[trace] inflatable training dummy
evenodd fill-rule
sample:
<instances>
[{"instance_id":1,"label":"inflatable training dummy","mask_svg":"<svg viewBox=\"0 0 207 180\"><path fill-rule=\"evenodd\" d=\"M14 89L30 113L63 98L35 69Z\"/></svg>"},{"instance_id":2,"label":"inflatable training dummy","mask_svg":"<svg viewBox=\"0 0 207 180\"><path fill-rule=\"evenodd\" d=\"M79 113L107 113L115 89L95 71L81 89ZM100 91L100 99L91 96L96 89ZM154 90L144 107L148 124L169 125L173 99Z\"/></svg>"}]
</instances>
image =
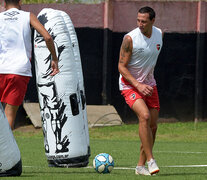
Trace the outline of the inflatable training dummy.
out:
<instances>
[{"instance_id":1,"label":"inflatable training dummy","mask_svg":"<svg viewBox=\"0 0 207 180\"><path fill-rule=\"evenodd\" d=\"M69 16L65 13L61 11L45 8L38 15L39 20L50 34L53 38L58 58L58 64L60 72L54 76L50 76L51 70L50 62L51 60L51 55L42 36L38 32L34 31L34 50L35 60L36 80L39 100L42 122L42 126L44 137L44 146L49 166L62 167L78 167L87 166L90 153L88 127L84 89L81 65L81 61L78 62L77 57L78 55L80 58L79 50L77 41L72 43L69 28L74 28L72 22L68 23Z\"/></svg>"},{"instance_id":2,"label":"inflatable training dummy","mask_svg":"<svg viewBox=\"0 0 207 180\"><path fill-rule=\"evenodd\" d=\"M0 177L9 176L20 176L22 172L22 166L21 157L19 149L12 132L7 119L5 115L4 110L0 101L0 130L1 128L0 135Z\"/></svg>"}]
</instances>

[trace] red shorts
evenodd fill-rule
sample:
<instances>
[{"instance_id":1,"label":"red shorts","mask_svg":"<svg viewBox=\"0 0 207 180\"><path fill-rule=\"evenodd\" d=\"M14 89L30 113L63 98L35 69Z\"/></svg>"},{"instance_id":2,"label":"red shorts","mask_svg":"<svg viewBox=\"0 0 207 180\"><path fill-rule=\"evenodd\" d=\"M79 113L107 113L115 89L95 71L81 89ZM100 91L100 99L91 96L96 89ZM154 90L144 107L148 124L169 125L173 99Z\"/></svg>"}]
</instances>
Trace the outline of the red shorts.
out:
<instances>
[{"instance_id":1,"label":"red shorts","mask_svg":"<svg viewBox=\"0 0 207 180\"><path fill-rule=\"evenodd\" d=\"M131 109L132 107L132 106L138 98L139 99L143 99L148 107L149 108L154 108L158 110L159 112L160 108L159 99L157 88L155 85L153 88L153 92L151 96L146 96L142 95L139 91L133 88L134 89L122 90L121 93L124 97L126 102L129 106Z\"/></svg>"},{"instance_id":2,"label":"red shorts","mask_svg":"<svg viewBox=\"0 0 207 180\"><path fill-rule=\"evenodd\" d=\"M22 104L24 97L26 93L28 82L29 84L30 77L26 76L17 75L13 74L0 74L0 100L1 102L16 106L18 106Z\"/></svg>"}]
</instances>

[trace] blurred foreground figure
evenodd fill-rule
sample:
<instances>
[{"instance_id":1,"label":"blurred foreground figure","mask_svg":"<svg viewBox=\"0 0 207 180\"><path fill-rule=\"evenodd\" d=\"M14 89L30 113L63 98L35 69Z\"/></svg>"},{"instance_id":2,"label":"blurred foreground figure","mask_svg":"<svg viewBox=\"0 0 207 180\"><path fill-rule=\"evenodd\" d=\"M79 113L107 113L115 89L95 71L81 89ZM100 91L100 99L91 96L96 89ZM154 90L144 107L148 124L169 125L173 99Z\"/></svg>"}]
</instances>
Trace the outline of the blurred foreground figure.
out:
<instances>
[{"instance_id":1,"label":"blurred foreground figure","mask_svg":"<svg viewBox=\"0 0 207 180\"><path fill-rule=\"evenodd\" d=\"M1 13L0 14L0 83L0 100L5 106L5 113L9 123L12 129L14 129L14 123L19 105L21 105L23 101L27 88L28 83L32 75L31 70L31 53L32 49L31 38L31 26L34 28L43 36L48 48L52 55L52 59L51 63L52 73L49 75L54 75L59 72L58 65L58 60L56 54L54 45L53 40L49 34L38 20L34 14L20 10L21 8L21 0L5 0L5 5L6 11Z\"/></svg>"}]
</instances>

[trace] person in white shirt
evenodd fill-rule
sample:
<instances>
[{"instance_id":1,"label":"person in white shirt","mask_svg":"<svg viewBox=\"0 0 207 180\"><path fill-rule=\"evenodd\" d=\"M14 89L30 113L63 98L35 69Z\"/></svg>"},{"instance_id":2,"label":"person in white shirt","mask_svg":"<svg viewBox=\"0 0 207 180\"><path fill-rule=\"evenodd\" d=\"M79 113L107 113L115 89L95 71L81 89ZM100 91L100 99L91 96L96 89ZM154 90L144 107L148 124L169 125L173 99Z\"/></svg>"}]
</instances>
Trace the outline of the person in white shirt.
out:
<instances>
[{"instance_id":1,"label":"person in white shirt","mask_svg":"<svg viewBox=\"0 0 207 180\"><path fill-rule=\"evenodd\" d=\"M6 11L0 13L0 77L0 100L5 106L5 113L9 123L12 129L14 129L14 122L16 117L16 113L19 107L23 101L27 88L28 83L32 75L31 70L31 53L32 49L31 38L31 26L37 30L43 37L50 52L52 56L51 67L52 71L51 76L55 75L59 72L57 55L56 55L54 43L52 38L50 35L39 21L36 16L32 13L21 10L21 0L5 0L5 7Z\"/></svg>"},{"instance_id":2,"label":"person in white shirt","mask_svg":"<svg viewBox=\"0 0 207 180\"><path fill-rule=\"evenodd\" d=\"M136 168L134 173L141 175L150 175L158 173L159 169L154 158L152 151L155 139L156 132L157 128L157 122L160 108L156 82L154 78L154 68L156 64L158 56L161 50L162 46L162 34L161 30L153 25L155 20L155 14L154 10L150 7L146 7L139 9L137 17L137 23L138 27L125 35L120 49L120 55L119 60L118 67L120 74L119 82L119 86L121 93L124 97L126 102L130 107L136 114L139 120L139 134L141 142L140 153L140 157ZM146 161L148 165L148 170L145 166Z\"/></svg>"}]
</instances>

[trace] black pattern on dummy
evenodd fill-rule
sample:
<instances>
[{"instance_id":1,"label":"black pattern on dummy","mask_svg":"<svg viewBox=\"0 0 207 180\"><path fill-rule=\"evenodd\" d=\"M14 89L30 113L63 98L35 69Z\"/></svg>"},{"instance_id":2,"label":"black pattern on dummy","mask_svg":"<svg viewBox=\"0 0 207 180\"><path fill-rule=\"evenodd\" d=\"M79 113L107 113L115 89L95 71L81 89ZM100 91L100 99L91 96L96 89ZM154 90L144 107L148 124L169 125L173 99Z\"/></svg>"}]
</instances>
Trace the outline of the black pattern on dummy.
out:
<instances>
[{"instance_id":1,"label":"black pattern on dummy","mask_svg":"<svg viewBox=\"0 0 207 180\"><path fill-rule=\"evenodd\" d=\"M48 64L48 67L45 74L42 74L42 78L51 78L53 77L50 77L51 71L52 73L50 61L52 57L51 58L51 54L44 60L45 64ZM60 56L63 51L64 51L65 47L66 46L62 45L58 47L57 46L58 55L58 59L60 62ZM53 36L55 37L53 39L54 39L54 43L57 45L56 41L55 43L55 38L57 36ZM59 69L61 68L60 66Z\"/></svg>"},{"instance_id":2,"label":"black pattern on dummy","mask_svg":"<svg viewBox=\"0 0 207 180\"><path fill-rule=\"evenodd\" d=\"M49 82L51 83L40 85L42 84L38 84L39 90L42 97L42 101L43 107L40 107L41 113L43 116L42 115L43 132L45 139L44 137L45 141L47 138L47 125L51 123L51 128L55 136L56 144L56 153L64 152L68 152L70 150L66 147L70 144L67 134L63 139L62 136L62 129L64 125L67 120L67 116L64 112L66 105L62 101L61 97L58 101L56 88L54 82ZM47 141L46 140L45 142L45 152L49 153L49 146Z\"/></svg>"},{"instance_id":3,"label":"black pattern on dummy","mask_svg":"<svg viewBox=\"0 0 207 180\"><path fill-rule=\"evenodd\" d=\"M55 43L55 38L58 36L54 34L53 29L54 28L56 24L55 24L53 28L49 28L48 31L51 36L53 39L54 43L57 47L58 57L59 62L60 60L60 56L63 51L64 51L65 47L65 45L62 45L58 47L56 41ZM45 25L48 21L46 14L46 13L38 17L39 20L44 27ZM42 78L50 78L50 75L52 71L51 69L51 65L49 62L48 66L49 65L47 69L45 74L42 75ZM44 41L43 37L38 33L36 33L36 37L35 37L34 41L38 44ZM52 58L50 53L49 55L44 61L46 65ZM59 68L61 68L60 66Z\"/></svg>"},{"instance_id":4,"label":"black pattern on dummy","mask_svg":"<svg viewBox=\"0 0 207 180\"><path fill-rule=\"evenodd\" d=\"M52 82L45 84L36 84L39 88L39 94L44 102L40 103L40 108L42 116L42 121L44 140L45 148L45 152L48 153L50 152L49 144L47 140L47 128L48 124L51 124L51 128L55 136L56 146L56 153L64 152L68 152L69 151L68 146L70 144L69 139L67 135L66 136L62 138L62 129L64 125L67 120L67 116L64 112L66 106L60 97L58 100L58 94L56 88L56 84L53 80ZM46 72L40 76L44 79L53 79L50 75L51 71L51 54L50 54L44 59L44 63L49 66L47 66ZM44 27L45 25L48 21L46 14L46 13L38 17L39 20ZM36 36L34 40L37 44L42 43L44 40L42 36L38 33L36 33ZM61 53L64 51L65 47L66 46L62 45L58 47L57 46L58 59L59 61L60 57ZM55 41L56 35L52 32L53 28L49 28L48 31L52 37L56 46L58 45ZM48 94L49 91L49 96Z\"/></svg>"}]
</instances>

